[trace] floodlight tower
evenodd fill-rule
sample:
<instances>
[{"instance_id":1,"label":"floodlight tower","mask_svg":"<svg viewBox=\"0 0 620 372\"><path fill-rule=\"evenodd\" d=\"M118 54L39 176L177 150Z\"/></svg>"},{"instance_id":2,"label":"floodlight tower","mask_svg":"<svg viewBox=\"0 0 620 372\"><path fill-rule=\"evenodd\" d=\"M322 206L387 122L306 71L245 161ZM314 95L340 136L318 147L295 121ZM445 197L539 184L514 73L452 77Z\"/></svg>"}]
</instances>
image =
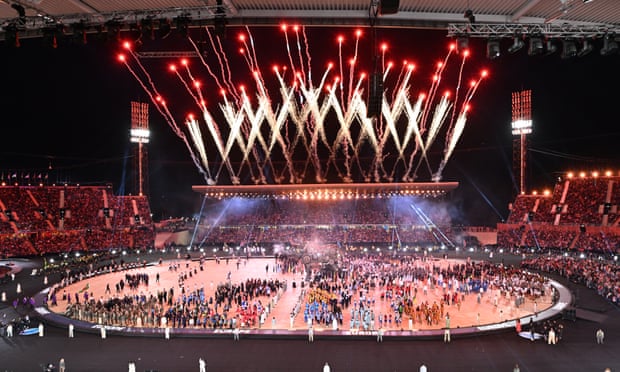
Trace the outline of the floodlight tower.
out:
<instances>
[{"instance_id":1,"label":"floodlight tower","mask_svg":"<svg viewBox=\"0 0 620 372\"><path fill-rule=\"evenodd\" d=\"M527 191L526 177L527 161L527 135L532 133L531 104L531 89L512 93L512 133L515 138L513 141L513 171L519 175L519 188L518 192L522 194Z\"/></svg>"},{"instance_id":2,"label":"floodlight tower","mask_svg":"<svg viewBox=\"0 0 620 372\"><path fill-rule=\"evenodd\" d=\"M145 145L149 143L150 133L148 123L148 111L149 107L147 103L131 102L131 119L130 142L137 144L133 148L133 173L134 177L133 190L136 195L146 195L145 190L145 185L148 185L148 151Z\"/></svg>"}]
</instances>

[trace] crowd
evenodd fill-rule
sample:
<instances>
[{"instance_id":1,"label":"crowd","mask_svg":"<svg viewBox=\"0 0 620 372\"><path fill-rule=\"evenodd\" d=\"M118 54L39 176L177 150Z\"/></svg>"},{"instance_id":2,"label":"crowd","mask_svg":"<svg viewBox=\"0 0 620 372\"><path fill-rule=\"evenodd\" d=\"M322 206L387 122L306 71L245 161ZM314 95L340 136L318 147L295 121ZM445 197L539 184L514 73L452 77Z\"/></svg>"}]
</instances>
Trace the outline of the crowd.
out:
<instances>
[{"instance_id":1,"label":"crowd","mask_svg":"<svg viewBox=\"0 0 620 372\"><path fill-rule=\"evenodd\" d=\"M583 258L568 256L538 256L522 261L522 266L526 268L540 270L546 272L558 274L574 282L582 284L597 291L597 293L616 305L620 304L619 302L620 292L620 268L616 261L604 260L596 258Z\"/></svg>"},{"instance_id":2,"label":"crowd","mask_svg":"<svg viewBox=\"0 0 620 372\"><path fill-rule=\"evenodd\" d=\"M0 256L5 257L76 251L98 251L113 248L153 248L155 235L147 197L129 196L115 196L109 187L89 186L0 186L0 243Z\"/></svg>"},{"instance_id":3,"label":"crowd","mask_svg":"<svg viewBox=\"0 0 620 372\"><path fill-rule=\"evenodd\" d=\"M486 262L474 262L441 264L437 261L415 256L392 257L380 256L360 256L344 254L340 256L339 273L325 274L316 277L304 300L303 312L304 322L322 324L328 326L333 324L334 329L346 325L352 330L400 329L408 327L438 327L449 311L459 312L463 301L476 301L480 304L484 295L486 301L498 306L517 309L525 303L526 299L532 302L549 302L553 295L553 290L547 279L538 274ZM480 322L471 314L470 325ZM429 297L430 292L440 296ZM507 320L512 311L505 314Z\"/></svg>"},{"instance_id":4,"label":"crowd","mask_svg":"<svg viewBox=\"0 0 620 372\"><path fill-rule=\"evenodd\" d=\"M308 242L319 242L323 244L336 244L349 245L362 244L392 245L396 246L408 244L417 245L435 245L448 244L455 241L455 236L450 229L446 228L440 232L437 228L429 228L418 226L397 226L362 224L364 225L317 225L249 226L227 226L211 227L201 226L194 240L202 245L218 245L223 243L247 245L251 244L288 243L292 245L302 245Z\"/></svg>"},{"instance_id":5,"label":"crowd","mask_svg":"<svg viewBox=\"0 0 620 372\"><path fill-rule=\"evenodd\" d=\"M618 209L620 202L620 195L617 176L609 177L573 177L558 181L552 194L546 195L518 195L510 207L510 214L505 224L498 224L498 246L513 249L524 247L536 249L552 248L556 249L616 253L620 246L620 233Z\"/></svg>"},{"instance_id":6,"label":"crowd","mask_svg":"<svg viewBox=\"0 0 620 372\"><path fill-rule=\"evenodd\" d=\"M150 275L143 272L126 273L117 283L107 284L104 296L97 297L86 287L74 293L67 293L65 287L74 282L91 276L122 270L140 269L140 265L111 264L94 269L91 265L86 269L64 277L58 285L53 287L48 296L49 303L52 308L57 305L59 299L67 301L68 305L65 315L71 318L106 325L133 327L190 328L227 328L250 327L263 325L266 316L286 287L286 283L278 280L248 279L239 283L233 283L229 280L218 284L213 296L207 297L205 287L196 285L190 287L186 284L187 280L204 269L201 262L199 268L189 268L177 263L170 264L168 270L177 274L179 286L149 290ZM158 283L159 274L155 279Z\"/></svg>"},{"instance_id":7,"label":"crowd","mask_svg":"<svg viewBox=\"0 0 620 372\"><path fill-rule=\"evenodd\" d=\"M438 202L433 203L412 197L386 197L384 198L332 199L327 200L289 199L266 198L262 199L243 199L239 198L219 200L212 200L209 206L204 208L207 212L201 217L201 223L210 226L249 226L258 225L262 226L279 225L356 225L365 224L376 225L380 224L397 225L423 225L422 217L415 213L409 205L418 203L425 215L437 225L446 226L450 224L450 218L444 206Z\"/></svg>"}]
</instances>

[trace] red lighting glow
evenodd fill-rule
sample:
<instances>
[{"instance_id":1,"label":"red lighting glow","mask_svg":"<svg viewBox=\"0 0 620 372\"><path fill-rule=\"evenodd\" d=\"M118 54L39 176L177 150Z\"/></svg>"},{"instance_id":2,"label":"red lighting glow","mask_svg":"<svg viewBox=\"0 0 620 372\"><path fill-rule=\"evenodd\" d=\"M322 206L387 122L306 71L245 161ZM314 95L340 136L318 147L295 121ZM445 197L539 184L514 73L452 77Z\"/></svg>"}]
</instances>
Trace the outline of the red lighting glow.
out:
<instances>
[{"instance_id":1,"label":"red lighting glow","mask_svg":"<svg viewBox=\"0 0 620 372\"><path fill-rule=\"evenodd\" d=\"M181 59L180 63L182 64L180 65L187 66L188 62L188 60L184 58L182 59Z\"/></svg>"},{"instance_id":2,"label":"red lighting glow","mask_svg":"<svg viewBox=\"0 0 620 372\"><path fill-rule=\"evenodd\" d=\"M174 72L175 70L176 72L176 65L172 64L169 65L169 70Z\"/></svg>"},{"instance_id":3,"label":"red lighting glow","mask_svg":"<svg viewBox=\"0 0 620 372\"><path fill-rule=\"evenodd\" d=\"M121 62L125 62L126 60L126 56L123 54L119 54L117 57L117 59Z\"/></svg>"}]
</instances>

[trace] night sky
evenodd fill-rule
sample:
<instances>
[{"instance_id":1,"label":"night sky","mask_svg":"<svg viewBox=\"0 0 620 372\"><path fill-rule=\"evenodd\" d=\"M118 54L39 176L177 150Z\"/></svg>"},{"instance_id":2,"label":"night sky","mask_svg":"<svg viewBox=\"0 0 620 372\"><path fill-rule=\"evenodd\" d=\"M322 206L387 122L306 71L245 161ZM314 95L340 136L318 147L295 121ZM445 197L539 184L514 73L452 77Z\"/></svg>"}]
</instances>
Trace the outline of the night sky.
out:
<instances>
[{"instance_id":1,"label":"night sky","mask_svg":"<svg viewBox=\"0 0 620 372\"><path fill-rule=\"evenodd\" d=\"M620 138L618 119L619 56L599 56L600 44L588 57L561 59L559 53L549 56L527 56L527 46L515 54L508 54L509 39L502 46L502 56L494 60L486 59L484 40L472 39L469 44L472 55L465 69L468 78L486 67L491 76L482 83L475 97L464 133L444 173L444 181L460 181L460 186L451 196L458 223L491 225L507 217L507 205L515 197L517 181L512 174L511 92L531 88L534 131L530 138L529 188L534 191L552 187L558 176L568 170L619 170L617 143ZM4 128L0 153L0 170L4 179L15 173L32 179L47 174L50 181L89 184L111 183L116 194L130 194L129 170L132 164L129 137L131 101L148 102L148 98L136 80L116 57L121 48L118 42L97 35L90 35L87 45L61 38L54 50L45 39L21 40L21 48L13 48L0 42L3 95L0 104ZM180 139L175 136L161 115L151 106L150 115L151 142L148 146L150 174L150 200L155 219L196 213L199 208L199 196L191 191L191 184L205 184ZM412 81L413 91L420 92L428 88L435 63L445 56L449 41L446 31L378 29L378 41L389 43L388 58L400 64L403 59L412 60L419 68ZM341 34L345 37L346 59L351 56L353 48L353 28L307 28L315 82L319 78L327 61L338 62L336 37ZM159 90L167 95L170 109L179 124L188 112L197 110L178 82L166 70L169 59L142 60ZM285 43L281 31L274 26L252 29L259 61L266 77L273 63L287 64ZM237 83L251 85L251 78L238 52L237 29L229 27L224 45ZM188 42L174 32L164 40L144 38L139 50L190 50ZM359 60L370 60L370 39L367 29L361 40ZM208 82L207 70L196 67L197 74ZM214 88L206 101L217 103ZM193 38L199 42L203 36L193 29Z\"/></svg>"}]
</instances>

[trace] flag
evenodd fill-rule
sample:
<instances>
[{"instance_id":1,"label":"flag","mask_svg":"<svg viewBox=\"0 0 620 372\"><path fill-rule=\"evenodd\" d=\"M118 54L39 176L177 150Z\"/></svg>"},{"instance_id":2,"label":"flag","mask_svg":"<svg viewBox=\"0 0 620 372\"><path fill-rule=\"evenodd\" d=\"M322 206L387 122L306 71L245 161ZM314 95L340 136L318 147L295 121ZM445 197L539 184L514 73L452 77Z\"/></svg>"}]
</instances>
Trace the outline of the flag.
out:
<instances>
[{"instance_id":1,"label":"flag","mask_svg":"<svg viewBox=\"0 0 620 372\"><path fill-rule=\"evenodd\" d=\"M26 174L24 178L27 179L31 178L30 177L30 174L28 174L30 173Z\"/></svg>"},{"instance_id":2,"label":"flag","mask_svg":"<svg viewBox=\"0 0 620 372\"><path fill-rule=\"evenodd\" d=\"M16 178L17 177L17 173L13 173L15 174L12 174L11 178Z\"/></svg>"},{"instance_id":3,"label":"flag","mask_svg":"<svg viewBox=\"0 0 620 372\"><path fill-rule=\"evenodd\" d=\"M89 283L87 283L84 288L79 291L79 293L85 292L85 291L89 290Z\"/></svg>"}]
</instances>

